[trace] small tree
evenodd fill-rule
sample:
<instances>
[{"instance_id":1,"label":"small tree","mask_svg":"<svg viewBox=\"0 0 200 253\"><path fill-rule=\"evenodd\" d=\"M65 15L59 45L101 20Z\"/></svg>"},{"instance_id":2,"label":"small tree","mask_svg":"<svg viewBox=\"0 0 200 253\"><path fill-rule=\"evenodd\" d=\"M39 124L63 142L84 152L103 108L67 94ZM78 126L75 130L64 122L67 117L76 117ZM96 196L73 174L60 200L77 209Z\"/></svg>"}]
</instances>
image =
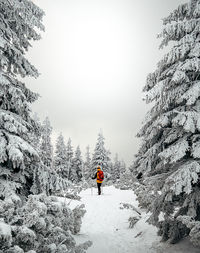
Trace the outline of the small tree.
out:
<instances>
[{"instance_id":1,"label":"small tree","mask_svg":"<svg viewBox=\"0 0 200 253\"><path fill-rule=\"evenodd\" d=\"M72 167L73 153L73 148L71 144L71 140L69 137L67 144L66 151L67 149L67 157L68 171L69 173L68 178L71 178L71 173L72 173L71 171Z\"/></svg>"},{"instance_id":2,"label":"small tree","mask_svg":"<svg viewBox=\"0 0 200 253\"><path fill-rule=\"evenodd\" d=\"M106 155L105 160L107 164L107 169L105 171L107 175L107 179L111 177L111 172L113 169L113 164L111 158L111 151L110 150L106 150Z\"/></svg>"},{"instance_id":3,"label":"small tree","mask_svg":"<svg viewBox=\"0 0 200 253\"><path fill-rule=\"evenodd\" d=\"M71 181L77 183L81 181L83 176L83 160L82 160L80 147L78 146L75 152L75 157L73 159L71 171L70 178Z\"/></svg>"},{"instance_id":4,"label":"small tree","mask_svg":"<svg viewBox=\"0 0 200 253\"><path fill-rule=\"evenodd\" d=\"M118 154L116 153L114 160L113 168L111 174L112 181L115 182L119 179L120 179L120 172L121 166L120 162L118 158Z\"/></svg>"},{"instance_id":5,"label":"small tree","mask_svg":"<svg viewBox=\"0 0 200 253\"><path fill-rule=\"evenodd\" d=\"M54 161L54 166L57 173L62 177L66 179L68 179L69 173L68 169L67 156L67 152L62 133L58 136L56 143L56 147Z\"/></svg>"},{"instance_id":6,"label":"small tree","mask_svg":"<svg viewBox=\"0 0 200 253\"><path fill-rule=\"evenodd\" d=\"M48 117L46 117L42 125L41 141L40 150L40 156L43 163L45 165L49 167L53 166L52 165L53 155L53 147L51 142L51 138L52 128Z\"/></svg>"},{"instance_id":7,"label":"small tree","mask_svg":"<svg viewBox=\"0 0 200 253\"><path fill-rule=\"evenodd\" d=\"M103 170L104 171L106 176L108 176L110 171L109 168L110 168L108 162L110 159L108 155L108 151L105 148L105 141L104 143L105 137L104 139L103 135L101 131L98 135L97 143L96 144L92 159L91 166L91 174L94 174L96 171L98 165L100 165Z\"/></svg>"},{"instance_id":8,"label":"small tree","mask_svg":"<svg viewBox=\"0 0 200 253\"><path fill-rule=\"evenodd\" d=\"M122 161L121 159L120 164L120 178L125 172L126 174L126 164L123 159Z\"/></svg>"},{"instance_id":9,"label":"small tree","mask_svg":"<svg viewBox=\"0 0 200 253\"><path fill-rule=\"evenodd\" d=\"M73 148L71 144L71 140L69 137L67 144L66 151L67 149L67 161L72 161L73 155Z\"/></svg>"},{"instance_id":10,"label":"small tree","mask_svg":"<svg viewBox=\"0 0 200 253\"><path fill-rule=\"evenodd\" d=\"M90 148L88 145L86 148L86 156L85 154L86 160L84 164L84 174L83 172L84 177L86 180L90 178L91 177L90 173L91 173L90 169L91 171L91 161L90 152Z\"/></svg>"}]
</instances>

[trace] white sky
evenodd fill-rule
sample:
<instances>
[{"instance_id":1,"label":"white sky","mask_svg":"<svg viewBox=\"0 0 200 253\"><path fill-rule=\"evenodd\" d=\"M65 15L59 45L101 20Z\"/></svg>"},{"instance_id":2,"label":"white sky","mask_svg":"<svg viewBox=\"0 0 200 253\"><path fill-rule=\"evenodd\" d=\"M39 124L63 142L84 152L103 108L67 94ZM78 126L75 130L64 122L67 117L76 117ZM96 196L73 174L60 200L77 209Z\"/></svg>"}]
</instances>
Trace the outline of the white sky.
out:
<instances>
[{"instance_id":1,"label":"white sky","mask_svg":"<svg viewBox=\"0 0 200 253\"><path fill-rule=\"evenodd\" d=\"M45 116L49 116L54 130L52 138L54 142L58 134L62 132L66 140L70 137L75 148L78 144L85 155L85 147L89 144L93 152L99 130L103 129L106 145L113 155L117 152L129 165L133 159L133 155L137 152L140 141L135 136L140 128L148 106L142 100L142 90L148 73L154 71L156 64L163 54L158 50L159 40L155 37L161 30L162 24L161 19L166 16L184 0L56 0L34 0L46 13L44 20L46 31L42 36L42 40L33 43L33 47L28 54L29 59L38 69L41 75L37 80L27 79L26 84L30 89L39 93L41 97L33 106L33 110L37 112L43 121Z\"/></svg>"}]
</instances>

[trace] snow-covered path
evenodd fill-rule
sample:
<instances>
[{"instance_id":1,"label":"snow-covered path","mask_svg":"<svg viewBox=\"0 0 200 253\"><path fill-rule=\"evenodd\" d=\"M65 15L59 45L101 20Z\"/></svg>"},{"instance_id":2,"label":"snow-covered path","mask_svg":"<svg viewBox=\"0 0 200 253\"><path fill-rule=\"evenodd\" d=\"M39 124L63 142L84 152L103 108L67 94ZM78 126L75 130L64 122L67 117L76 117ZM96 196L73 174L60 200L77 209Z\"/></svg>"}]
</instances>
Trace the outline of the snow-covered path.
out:
<instances>
[{"instance_id":1,"label":"snow-covered path","mask_svg":"<svg viewBox=\"0 0 200 253\"><path fill-rule=\"evenodd\" d=\"M82 201L85 205L87 212L83 220L83 223L80 234L76 236L76 240L80 243L89 240L93 240L93 246L88 251L88 253L155 253L155 249L152 248L152 243L157 243L159 239L156 234L156 229L152 226L151 226L144 222L147 218L146 214L142 214L142 219L137 223L133 229L129 228L128 218L137 214L134 211L125 209L120 209L120 202L133 204L137 208L137 202L134 194L132 191L126 190L122 191L111 186L109 187L104 187L103 191L103 195L97 196L97 190L93 188L93 196L91 189L81 192ZM139 232L142 232L141 236L135 237Z\"/></svg>"},{"instance_id":2,"label":"snow-covered path","mask_svg":"<svg viewBox=\"0 0 200 253\"><path fill-rule=\"evenodd\" d=\"M141 212L141 218L135 225L133 229L129 229L128 217L137 215L134 211L125 209L120 209L120 202L131 204L137 208L138 206L134 192L129 190L119 190L112 186L103 188L103 195L99 196L97 194L97 189L93 187L93 192L89 189L81 192L81 202L84 203L87 212L84 217L80 233L74 237L78 244L89 240L93 241L93 245L88 249L87 253L189 253L199 253L199 249L194 247L189 241L188 239L183 240L179 243L174 245L166 243L160 243L161 238L156 235L157 229L145 222L149 217L145 212ZM78 205L77 201L70 201L72 207Z\"/></svg>"}]
</instances>

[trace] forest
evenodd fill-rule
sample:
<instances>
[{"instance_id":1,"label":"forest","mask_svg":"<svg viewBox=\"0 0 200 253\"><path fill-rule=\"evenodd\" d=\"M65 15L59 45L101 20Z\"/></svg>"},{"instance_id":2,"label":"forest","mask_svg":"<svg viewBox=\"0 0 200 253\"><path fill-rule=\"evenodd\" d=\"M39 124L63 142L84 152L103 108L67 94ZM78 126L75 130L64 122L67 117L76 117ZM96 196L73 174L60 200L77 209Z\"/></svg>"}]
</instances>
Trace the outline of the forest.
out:
<instances>
[{"instance_id":1,"label":"forest","mask_svg":"<svg viewBox=\"0 0 200 253\"><path fill-rule=\"evenodd\" d=\"M158 63L156 70L148 75L143 90L145 101L151 108L146 115L137 137L141 140L141 144L129 167L117 153L112 159L112 151L107 148L103 130L99 129L93 151L89 145L82 151L80 146L74 147L70 135L67 140L61 131L54 144L51 138L53 129L48 114L43 122L32 109L32 104L39 98L39 94L31 91L23 81L25 77L38 78L39 72L27 59L26 54L33 42L41 39L41 35L45 30L43 23L44 11L31 0L0 0L0 166L0 253L62 253L67 252L72 253L97 252L98 239L94 236L97 229L105 247L108 235L113 243L107 245L108 253L137 252L161 252L194 253L199 252L200 242L200 79L200 0L192 0L180 5L163 20L163 27L159 37L161 41L160 49L168 50ZM102 187L102 196L98 196L94 176L99 165L105 175ZM94 224L99 219L102 224L95 226L89 221L93 219ZM122 226L122 219L127 219L127 227ZM82 238L84 231L90 234ZM114 238L124 238L119 241Z\"/></svg>"}]
</instances>

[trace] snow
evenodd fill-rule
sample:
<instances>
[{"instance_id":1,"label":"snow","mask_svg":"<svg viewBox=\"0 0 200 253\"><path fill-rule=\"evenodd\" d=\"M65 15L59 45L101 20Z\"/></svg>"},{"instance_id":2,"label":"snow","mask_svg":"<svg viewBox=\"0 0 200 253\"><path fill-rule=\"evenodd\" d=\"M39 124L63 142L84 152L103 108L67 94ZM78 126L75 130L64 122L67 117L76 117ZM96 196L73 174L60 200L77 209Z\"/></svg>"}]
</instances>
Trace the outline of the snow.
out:
<instances>
[{"instance_id":1,"label":"snow","mask_svg":"<svg viewBox=\"0 0 200 253\"><path fill-rule=\"evenodd\" d=\"M128 190L120 190L111 186L109 187L103 187L103 195L97 195L97 189L88 189L81 192L82 201L85 205L87 212L84 217L80 234L75 237L75 238L79 244L86 240L90 240L93 241L93 245L88 249L87 253L126 253L132 253L136 252L145 253L153 253L156 251L152 247L152 243L156 241L159 242L160 238L156 234L157 229L149 224L145 223L149 215L142 213L142 217L135 225L133 229L129 228L128 220L130 216L136 215L135 211L128 209L120 209L120 203L128 203L138 208L138 204L136 200L136 197L132 191ZM141 231L141 235L137 236Z\"/></svg>"},{"instance_id":2,"label":"snow","mask_svg":"<svg viewBox=\"0 0 200 253\"><path fill-rule=\"evenodd\" d=\"M169 161L171 163L177 162L178 161L185 156L186 153L189 149L189 145L187 141L188 140L181 139L183 140L180 140L176 143L168 148L164 149L158 156L162 159L164 159L164 164L165 164Z\"/></svg>"},{"instance_id":3,"label":"snow","mask_svg":"<svg viewBox=\"0 0 200 253\"><path fill-rule=\"evenodd\" d=\"M85 206L86 211L80 233L74 236L74 237L78 244L90 239L94 244L88 249L87 253L164 253L199 253L199 249L194 247L191 243L188 238L187 238L176 244L160 243L161 237L157 236L157 228L149 224L145 221L149 218L150 213L146 214L145 210L138 209L138 203L136 199L136 196L132 190L121 190L117 189L113 186L108 187L103 187L103 194L99 196L96 188L92 188L85 190L80 193L81 201ZM120 209L120 203L127 203L134 206L136 208L141 212L141 219L135 224L133 228L129 228L128 218L135 216L139 217L133 209ZM59 198L60 202L65 201L73 208L78 205L80 201L61 198Z\"/></svg>"},{"instance_id":4,"label":"snow","mask_svg":"<svg viewBox=\"0 0 200 253\"><path fill-rule=\"evenodd\" d=\"M0 246L1 246L3 242L4 244L4 245L9 247L10 245L11 247L12 239L11 229L10 225L6 224L3 219L0 219Z\"/></svg>"},{"instance_id":5,"label":"snow","mask_svg":"<svg viewBox=\"0 0 200 253\"><path fill-rule=\"evenodd\" d=\"M8 224L4 223L1 219L0 221L0 235L6 237L11 237L11 228Z\"/></svg>"},{"instance_id":6,"label":"snow","mask_svg":"<svg viewBox=\"0 0 200 253\"><path fill-rule=\"evenodd\" d=\"M158 217L159 221L164 221L164 213L162 212L161 211Z\"/></svg>"},{"instance_id":7,"label":"snow","mask_svg":"<svg viewBox=\"0 0 200 253\"><path fill-rule=\"evenodd\" d=\"M200 172L200 166L198 162L194 161L193 162L189 161L190 162L187 162L183 165L179 167L179 169L168 177L165 184L164 191L168 191L169 189L167 188L171 187L169 188L176 194L174 195L178 195L182 192L186 192L184 193L189 194L192 192L192 184L193 182L195 184L198 180L198 175Z\"/></svg>"}]
</instances>

